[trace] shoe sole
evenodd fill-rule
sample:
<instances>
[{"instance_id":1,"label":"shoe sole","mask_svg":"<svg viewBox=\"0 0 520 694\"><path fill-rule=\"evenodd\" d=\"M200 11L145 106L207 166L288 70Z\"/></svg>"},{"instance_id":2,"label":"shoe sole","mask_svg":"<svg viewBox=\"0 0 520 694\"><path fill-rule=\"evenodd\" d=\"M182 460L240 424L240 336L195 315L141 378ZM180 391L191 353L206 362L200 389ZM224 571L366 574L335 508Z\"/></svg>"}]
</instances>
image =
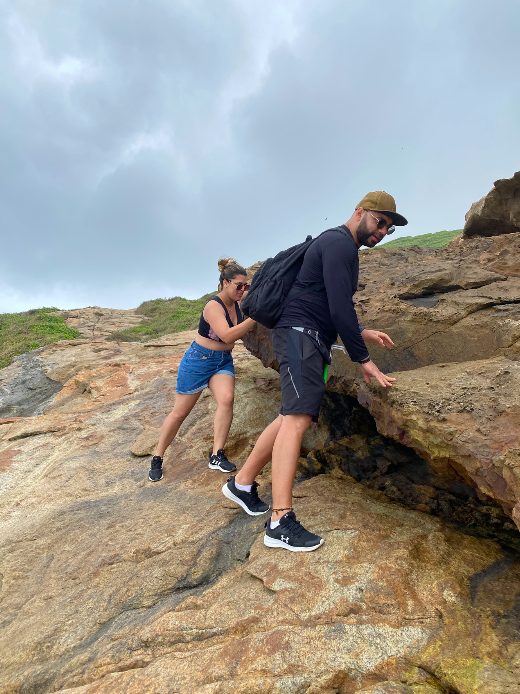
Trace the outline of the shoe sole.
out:
<instances>
[{"instance_id":1,"label":"shoe sole","mask_svg":"<svg viewBox=\"0 0 520 694\"><path fill-rule=\"evenodd\" d=\"M230 473L236 471L236 466L234 467L230 470L226 470L222 469L219 465L214 465L210 463L209 463L208 467L211 469L220 470L221 472L229 474Z\"/></svg>"},{"instance_id":2,"label":"shoe sole","mask_svg":"<svg viewBox=\"0 0 520 694\"><path fill-rule=\"evenodd\" d=\"M241 506L245 510L248 515L255 516L262 515L266 513L270 510L270 506L266 511L259 512L255 512L251 511L243 501L239 498L234 495L229 489L226 482L222 488L222 491L225 497Z\"/></svg>"},{"instance_id":3,"label":"shoe sole","mask_svg":"<svg viewBox=\"0 0 520 694\"><path fill-rule=\"evenodd\" d=\"M298 547L292 546L280 540L264 535L264 545L273 548L282 548L290 551L297 552L304 552L313 551L319 548L324 542L322 538L320 543L314 546L310 547Z\"/></svg>"},{"instance_id":4,"label":"shoe sole","mask_svg":"<svg viewBox=\"0 0 520 694\"><path fill-rule=\"evenodd\" d=\"M150 476L148 477L149 481L154 482L159 481L163 479L163 475L161 473L161 477L157 479L152 479Z\"/></svg>"}]
</instances>

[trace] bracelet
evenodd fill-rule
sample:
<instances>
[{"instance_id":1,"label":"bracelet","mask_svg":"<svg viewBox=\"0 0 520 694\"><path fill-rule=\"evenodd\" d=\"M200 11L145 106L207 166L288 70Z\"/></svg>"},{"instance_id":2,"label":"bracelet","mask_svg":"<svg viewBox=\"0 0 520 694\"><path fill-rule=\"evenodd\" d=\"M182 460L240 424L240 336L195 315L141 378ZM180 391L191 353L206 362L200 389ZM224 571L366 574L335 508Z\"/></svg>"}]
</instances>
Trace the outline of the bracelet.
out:
<instances>
[{"instance_id":1,"label":"bracelet","mask_svg":"<svg viewBox=\"0 0 520 694\"><path fill-rule=\"evenodd\" d=\"M366 358L358 362L360 364L365 364L371 361L371 358L369 357Z\"/></svg>"}]
</instances>

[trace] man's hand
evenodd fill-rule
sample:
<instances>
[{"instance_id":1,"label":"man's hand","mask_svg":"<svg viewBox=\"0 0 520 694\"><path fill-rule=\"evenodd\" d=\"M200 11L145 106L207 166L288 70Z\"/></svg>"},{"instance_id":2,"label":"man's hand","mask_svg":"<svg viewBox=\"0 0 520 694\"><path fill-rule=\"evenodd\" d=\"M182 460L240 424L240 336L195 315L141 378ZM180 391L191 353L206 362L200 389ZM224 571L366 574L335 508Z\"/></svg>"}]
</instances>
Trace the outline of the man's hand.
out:
<instances>
[{"instance_id":1,"label":"man's hand","mask_svg":"<svg viewBox=\"0 0 520 694\"><path fill-rule=\"evenodd\" d=\"M360 333L365 343L374 343L384 347L390 347L394 346L394 344L390 337L386 333L376 330L371 330L365 329Z\"/></svg>"},{"instance_id":2,"label":"man's hand","mask_svg":"<svg viewBox=\"0 0 520 694\"><path fill-rule=\"evenodd\" d=\"M376 365L371 361L360 365L361 370L364 378L367 383L371 383L371 377L375 378L383 387L392 386L396 379L388 377L380 371ZM369 331L372 332L377 332L375 331Z\"/></svg>"}]
</instances>

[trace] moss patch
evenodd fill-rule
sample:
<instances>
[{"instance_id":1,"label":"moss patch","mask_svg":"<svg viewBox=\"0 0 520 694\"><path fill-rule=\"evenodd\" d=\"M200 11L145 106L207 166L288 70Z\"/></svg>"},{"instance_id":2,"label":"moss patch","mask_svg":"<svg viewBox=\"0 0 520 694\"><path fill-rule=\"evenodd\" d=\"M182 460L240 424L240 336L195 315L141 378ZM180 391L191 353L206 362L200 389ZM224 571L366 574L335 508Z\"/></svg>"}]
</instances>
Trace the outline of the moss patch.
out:
<instances>
[{"instance_id":1,"label":"moss patch","mask_svg":"<svg viewBox=\"0 0 520 694\"><path fill-rule=\"evenodd\" d=\"M13 357L52 343L60 340L81 338L78 331L66 325L63 317L52 315L52 312L59 310L54 307L35 309L20 313L10 313L0 314L0 368L3 368L11 363Z\"/></svg>"}]
</instances>

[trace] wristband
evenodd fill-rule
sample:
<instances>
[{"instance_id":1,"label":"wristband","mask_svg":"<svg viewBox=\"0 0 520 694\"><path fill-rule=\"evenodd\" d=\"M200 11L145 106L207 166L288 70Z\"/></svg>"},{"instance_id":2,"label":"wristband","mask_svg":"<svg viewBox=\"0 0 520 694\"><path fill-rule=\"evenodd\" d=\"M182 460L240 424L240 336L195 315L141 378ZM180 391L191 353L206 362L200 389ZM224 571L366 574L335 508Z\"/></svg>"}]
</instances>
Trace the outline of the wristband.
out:
<instances>
[{"instance_id":1,"label":"wristband","mask_svg":"<svg viewBox=\"0 0 520 694\"><path fill-rule=\"evenodd\" d=\"M365 364L371 361L371 358L369 357L366 358L358 362L360 364Z\"/></svg>"}]
</instances>

